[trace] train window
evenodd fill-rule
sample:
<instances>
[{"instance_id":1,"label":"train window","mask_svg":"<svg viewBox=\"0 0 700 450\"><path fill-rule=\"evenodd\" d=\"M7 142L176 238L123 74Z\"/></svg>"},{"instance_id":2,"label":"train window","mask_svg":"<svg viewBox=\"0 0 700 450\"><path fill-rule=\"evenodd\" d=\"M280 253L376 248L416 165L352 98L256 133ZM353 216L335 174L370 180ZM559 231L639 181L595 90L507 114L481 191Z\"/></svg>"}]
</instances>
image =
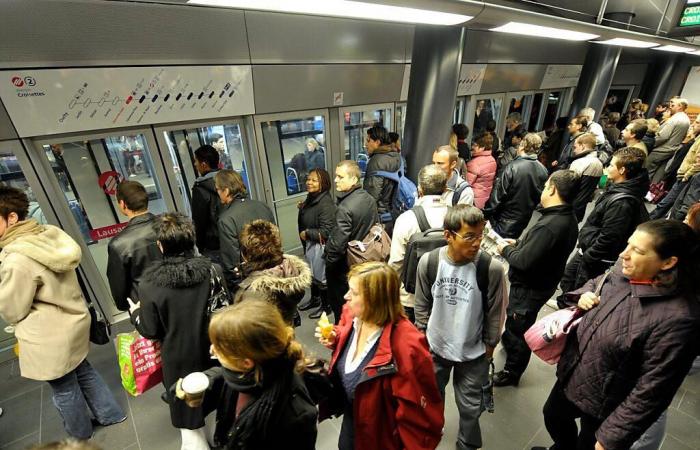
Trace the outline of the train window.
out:
<instances>
[{"instance_id":1,"label":"train window","mask_svg":"<svg viewBox=\"0 0 700 450\"><path fill-rule=\"evenodd\" d=\"M457 99L453 113L453 124L460 123L462 123L464 113L465 109L465 102L464 98L461 98Z\"/></svg>"},{"instance_id":2,"label":"train window","mask_svg":"<svg viewBox=\"0 0 700 450\"><path fill-rule=\"evenodd\" d=\"M538 93L534 95L534 99L529 114L528 125L527 127L528 131L533 132L540 131L537 129L538 125L538 120L540 115L543 97L545 95L542 93Z\"/></svg>"},{"instance_id":3,"label":"train window","mask_svg":"<svg viewBox=\"0 0 700 450\"><path fill-rule=\"evenodd\" d=\"M325 121L323 116L313 116L290 120L277 120L260 123L271 176L273 180L278 176L283 176L285 181L284 185L272 182L275 199L280 199L286 196L298 194L306 191L305 181L310 170L317 168L326 169ZM282 185L286 191L280 193ZM275 164L275 160L282 163Z\"/></svg>"},{"instance_id":4,"label":"train window","mask_svg":"<svg viewBox=\"0 0 700 450\"><path fill-rule=\"evenodd\" d=\"M396 105L395 109L396 113L396 131L399 135L401 140L403 140L404 134L405 125L406 117L406 103L401 103Z\"/></svg>"},{"instance_id":5,"label":"train window","mask_svg":"<svg viewBox=\"0 0 700 450\"><path fill-rule=\"evenodd\" d=\"M385 127L388 131L392 131L391 124L391 108L383 108L381 109L368 109L360 111L341 111L344 122L344 159L352 159L356 161L360 167L363 178L369 157L365 146L366 131L374 125L380 125Z\"/></svg>"},{"instance_id":6,"label":"train window","mask_svg":"<svg viewBox=\"0 0 700 450\"><path fill-rule=\"evenodd\" d=\"M248 166L245 161L244 148L240 125L236 123L232 124L215 125L179 130L164 131L165 138L168 145L181 195L185 201L188 212L190 211L191 195L191 189L199 174L196 169L194 152L202 145L210 145L216 149L219 155L219 169L228 169L237 171L242 177L247 189L251 193L248 175Z\"/></svg>"},{"instance_id":7,"label":"train window","mask_svg":"<svg viewBox=\"0 0 700 450\"><path fill-rule=\"evenodd\" d=\"M511 114L516 113L521 114L521 120L526 126L528 119L528 113L532 99L532 95L515 94L510 96L509 104L507 113L506 117Z\"/></svg>"},{"instance_id":8,"label":"train window","mask_svg":"<svg viewBox=\"0 0 700 450\"><path fill-rule=\"evenodd\" d=\"M165 212L167 208L159 186L154 177L153 165L145 138L140 135L124 135L47 145L43 145L43 149L68 203L71 211L90 250L100 273L106 274L108 238L114 235L128 221L127 217L120 212L115 193L117 183L122 180L131 180L140 182L146 189L149 199L149 209L152 213L159 214Z\"/></svg>"},{"instance_id":9,"label":"train window","mask_svg":"<svg viewBox=\"0 0 700 450\"><path fill-rule=\"evenodd\" d=\"M482 99L477 99L476 102L474 111L473 136L477 136L485 131L490 120L498 121L501 112L502 100L501 98L486 98Z\"/></svg>"},{"instance_id":10,"label":"train window","mask_svg":"<svg viewBox=\"0 0 700 450\"><path fill-rule=\"evenodd\" d=\"M557 114L562 96L560 91L554 92L549 92L546 102L543 123L542 128L546 131L550 130L554 128L556 124Z\"/></svg>"}]
</instances>

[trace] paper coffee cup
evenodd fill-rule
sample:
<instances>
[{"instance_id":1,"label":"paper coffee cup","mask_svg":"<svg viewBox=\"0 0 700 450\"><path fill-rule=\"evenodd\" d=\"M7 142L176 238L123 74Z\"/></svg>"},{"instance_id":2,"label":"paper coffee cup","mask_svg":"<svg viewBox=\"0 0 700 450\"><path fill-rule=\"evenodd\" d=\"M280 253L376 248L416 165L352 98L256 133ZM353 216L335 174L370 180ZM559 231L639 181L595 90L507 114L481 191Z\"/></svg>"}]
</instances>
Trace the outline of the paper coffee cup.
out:
<instances>
[{"instance_id":1,"label":"paper coffee cup","mask_svg":"<svg viewBox=\"0 0 700 450\"><path fill-rule=\"evenodd\" d=\"M199 407L202 403L205 392L209 386L209 379L203 372L194 372L187 375L183 380L181 386L182 389L185 393L185 401L189 407Z\"/></svg>"}]
</instances>

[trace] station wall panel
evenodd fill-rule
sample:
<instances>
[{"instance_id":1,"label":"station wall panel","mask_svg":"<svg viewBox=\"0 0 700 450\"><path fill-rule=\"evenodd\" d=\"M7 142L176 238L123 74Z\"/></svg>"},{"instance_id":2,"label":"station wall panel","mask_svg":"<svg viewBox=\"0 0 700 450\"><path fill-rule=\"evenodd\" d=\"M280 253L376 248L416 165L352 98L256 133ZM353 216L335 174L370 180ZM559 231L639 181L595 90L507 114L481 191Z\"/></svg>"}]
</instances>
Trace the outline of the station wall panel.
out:
<instances>
[{"instance_id":1,"label":"station wall panel","mask_svg":"<svg viewBox=\"0 0 700 450\"><path fill-rule=\"evenodd\" d=\"M4 105L0 101L0 140L5 140L16 139L17 135L11 122Z\"/></svg>"},{"instance_id":2,"label":"station wall panel","mask_svg":"<svg viewBox=\"0 0 700 450\"><path fill-rule=\"evenodd\" d=\"M541 82L545 72L547 65L541 64L489 64L487 66L480 93L493 93L535 90L540 89Z\"/></svg>"}]
</instances>

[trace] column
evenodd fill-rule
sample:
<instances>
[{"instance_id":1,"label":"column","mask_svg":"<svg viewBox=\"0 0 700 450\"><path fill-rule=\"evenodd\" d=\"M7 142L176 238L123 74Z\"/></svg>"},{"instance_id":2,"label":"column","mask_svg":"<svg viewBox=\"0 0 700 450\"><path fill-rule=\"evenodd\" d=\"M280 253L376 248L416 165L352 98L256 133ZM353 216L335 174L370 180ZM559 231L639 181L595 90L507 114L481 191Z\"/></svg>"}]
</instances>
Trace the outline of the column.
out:
<instances>
[{"instance_id":1,"label":"column","mask_svg":"<svg viewBox=\"0 0 700 450\"><path fill-rule=\"evenodd\" d=\"M434 149L448 143L457 88L466 33L464 27L441 27L420 25L415 27L412 55L406 119L402 148L407 161L408 176L415 181L418 171L425 165L431 163Z\"/></svg>"},{"instance_id":2,"label":"column","mask_svg":"<svg viewBox=\"0 0 700 450\"><path fill-rule=\"evenodd\" d=\"M645 117L649 118L654 117L655 107L666 100L670 97L670 80L675 71L679 66L680 55L675 53L665 54L662 52L653 52L660 53L648 67L640 90L639 98L650 106Z\"/></svg>"}]
</instances>

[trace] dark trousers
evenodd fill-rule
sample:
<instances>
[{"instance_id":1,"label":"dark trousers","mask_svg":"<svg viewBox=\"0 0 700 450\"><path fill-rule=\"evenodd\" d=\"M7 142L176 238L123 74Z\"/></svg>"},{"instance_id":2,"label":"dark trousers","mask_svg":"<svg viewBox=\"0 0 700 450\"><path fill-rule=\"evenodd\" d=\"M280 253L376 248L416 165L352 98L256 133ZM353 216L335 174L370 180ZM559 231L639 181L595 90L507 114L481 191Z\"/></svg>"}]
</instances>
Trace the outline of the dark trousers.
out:
<instances>
[{"instance_id":1,"label":"dark trousers","mask_svg":"<svg viewBox=\"0 0 700 450\"><path fill-rule=\"evenodd\" d=\"M549 450L593 450L596 442L595 433L600 426L602 421L584 413L566 397L559 381L557 380L543 408L544 419L546 428L555 444ZM579 431L576 423L576 418L580 418L581 428Z\"/></svg>"},{"instance_id":2,"label":"dark trousers","mask_svg":"<svg viewBox=\"0 0 700 450\"><path fill-rule=\"evenodd\" d=\"M403 307L408 319L409 319L411 323L415 324L415 311L413 307L411 307L403 306Z\"/></svg>"},{"instance_id":3,"label":"dark trousers","mask_svg":"<svg viewBox=\"0 0 700 450\"><path fill-rule=\"evenodd\" d=\"M661 201L657 205L655 209L649 213L650 219L652 220L664 218L670 210L673 205L685 186L687 185L688 181L677 180L671 189Z\"/></svg>"},{"instance_id":4,"label":"dark trousers","mask_svg":"<svg viewBox=\"0 0 700 450\"><path fill-rule=\"evenodd\" d=\"M334 316L335 324L339 323L343 305L345 301L344 297L348 290L347 276L348 268L344 261L335 263L327 264L326 271L326 278L328 293L328 301L333 312Z\"/></svg>"},{"instance_id":5,"label":"dark trousers","mask_svg":"<svg viewBox=\"0 0 700 450\"><path fill-rule=\"evenodd\" d=\"M592 267L585 263L582 255L577 251L574 257L567 263L560 285L562 292L557 298L557 302L560 308L570 306L565 303L565 294L581 287L589 280L597 277L605 272L612 264L601 262Z\"/></svg>"}]
</instances>

